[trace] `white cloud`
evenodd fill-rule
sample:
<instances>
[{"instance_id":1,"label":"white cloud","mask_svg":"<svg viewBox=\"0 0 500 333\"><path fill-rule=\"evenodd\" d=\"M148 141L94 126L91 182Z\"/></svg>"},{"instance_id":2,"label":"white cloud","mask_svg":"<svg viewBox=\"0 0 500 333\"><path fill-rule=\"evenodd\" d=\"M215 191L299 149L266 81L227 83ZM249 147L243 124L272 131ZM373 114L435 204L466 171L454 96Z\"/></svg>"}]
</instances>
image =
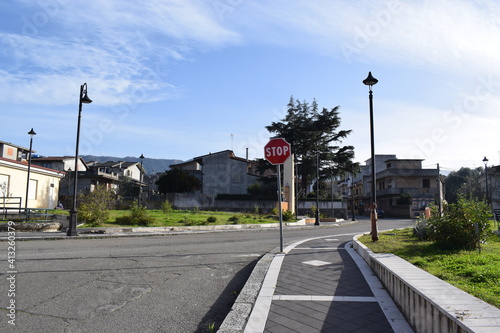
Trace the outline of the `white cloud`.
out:
<instances>
[{"instance_id":1,"label":"white cloud","mask_svg":"<svg viewBox=\"0 0 500 333\"><path fill-rule=\"evenodd\" d=\"M85 82L92 82L93 95L104 105L149 102L171 98L180 94L180 89L167 81L165 70L169 63L183 60L191 49L204 48L237 41L237 34L226 29L216 22L215 12L208 6L197 2L176 0L172 1L152 1L145 3L114 1L102 1L80 2L58 1L43 3L31 10L34 14L23 17L24 27L16 33L0 33L0 43L6 46L2 56L12 58L16 62L3 70L2 80L5 88L0 94L0 99L6 102L62 105L72 103L75 95L74 90Z\"/></svg>"}]
</instances>

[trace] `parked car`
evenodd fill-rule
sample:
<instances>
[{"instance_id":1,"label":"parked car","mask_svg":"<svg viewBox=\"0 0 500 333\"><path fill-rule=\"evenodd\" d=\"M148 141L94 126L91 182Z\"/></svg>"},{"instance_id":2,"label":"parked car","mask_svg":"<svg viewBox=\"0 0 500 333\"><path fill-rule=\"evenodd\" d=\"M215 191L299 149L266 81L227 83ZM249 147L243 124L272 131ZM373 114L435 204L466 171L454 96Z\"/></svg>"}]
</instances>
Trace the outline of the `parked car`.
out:
<instances>
[{"instance_id":1,"label":"parked car","mask_svg":"<svg viewBox=\"0 0 500 333\"><path fill-rule=\"evenodd\" d=\"M377 217L380 218L384 218L384 211L381 209L377 209Z\"/></svg>"}]
</instances>

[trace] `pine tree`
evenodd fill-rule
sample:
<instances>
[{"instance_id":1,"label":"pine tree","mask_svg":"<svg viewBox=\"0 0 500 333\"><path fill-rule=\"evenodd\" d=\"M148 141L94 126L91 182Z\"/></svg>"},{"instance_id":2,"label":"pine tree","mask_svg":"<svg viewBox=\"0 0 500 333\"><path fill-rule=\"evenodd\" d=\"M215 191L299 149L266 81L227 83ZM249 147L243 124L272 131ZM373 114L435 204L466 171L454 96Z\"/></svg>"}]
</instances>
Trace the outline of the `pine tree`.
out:
<instances>
[{"instance_id":1,"label":"pine tree","mask_svg":"<svg viewBox=\"0 0 500 333\"><path fill-rule=\"evenodd\" d=\"M353 165L352 160L354 156L353 146L342 146L342 141L350 134L352 130L338 130L341 123L338 106L331 109L323 108L320 112L318 102L314 99L310 105L305 101L294 100L292 95L287 106L287 115L279 122L274 122L266 128L269 132L285 139L292 145L292 151L299 162L297 173L301 179L301 186L304 191L309 181L316 178L316 153L319 158L320 179L331 178L350 171Z\"/></svg>"}]
</instances>

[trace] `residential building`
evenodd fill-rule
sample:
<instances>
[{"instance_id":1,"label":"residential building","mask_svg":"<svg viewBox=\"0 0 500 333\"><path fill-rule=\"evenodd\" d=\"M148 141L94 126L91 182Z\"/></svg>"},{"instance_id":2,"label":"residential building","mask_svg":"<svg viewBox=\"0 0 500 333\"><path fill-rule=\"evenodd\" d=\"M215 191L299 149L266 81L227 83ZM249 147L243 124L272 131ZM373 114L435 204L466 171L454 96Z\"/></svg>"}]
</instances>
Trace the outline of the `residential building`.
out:
<instances>
[{"instance_id":1,"label":"residential building","mask_svg":"<svg viewBox=\"0 0 500 333\"><path fill-rule=\"evenodd\" d=\"M65 172L58 170L35 165L28 165L26 157L29 153L29 149L6 142L0 140L0 206L4 208L23 208L27 205L28 208L54 208L58 205L59 199L58 194L59 190L60 180L65 176ZM29 170L29 187L28 184L28 168ZM29 196L26 202L26 195Z\"/></svg>"},{"instance_id":2,"label":"residential building","mask_svg":"<svg viewBox=\"0 0 500 333\"><path fill-rule=\"evenodd\" d=\"M171 165L171 168L180 168L191 173L200 179L202 183L202 188L201 192L203 196L215 198L219 194L247 194L247 188L257 182L258 176L256 169L257 162L235 156L234 152L230 150L223 151L196 157L189 161Z\"/></svg>"},{"instance_id":3,"label":"residential building","mask_svg":"<svg viewBox=\"0 0 500 333\"><path fill-rule=\"evenodd\" d=\"M85 162L81 157L77 166L78 170L77 193L84 190L93 191L96 186L103 185L108 189L117 191L123 176L127 177L138 186L141 182L141 174L144 175L145 171L139 162L108 161L101 163L91 161ZM75 161L74 157L37 157L32 159L32 163L38 165L48 167L67 172L66 177L61 181L59 195L64 207L70 207L73 196L74 175Z\"/></svg>"},{"instance_id":4,"label":"residential building","mask_svg":"<svg viewBox=\"0 0 500 333\"><path fill-rule=\"evenodd\" d=\"M433 169L422 169L422 159L399 159L394 155L375 155L376 189L376 201L378 210L386 216L399 217L416 217L423 213L427 206L439 200L439 181L441 181L437 167ZM348 203L348 211L352 213L352 205L354 205L354 211L358 214L368 215L371 198L371 159L367 159L366 165L361 166L360 172L352 176L349 182L343 181L339 183L342 192L347 194L343 197Z\"/></svg>"}]
</instances>

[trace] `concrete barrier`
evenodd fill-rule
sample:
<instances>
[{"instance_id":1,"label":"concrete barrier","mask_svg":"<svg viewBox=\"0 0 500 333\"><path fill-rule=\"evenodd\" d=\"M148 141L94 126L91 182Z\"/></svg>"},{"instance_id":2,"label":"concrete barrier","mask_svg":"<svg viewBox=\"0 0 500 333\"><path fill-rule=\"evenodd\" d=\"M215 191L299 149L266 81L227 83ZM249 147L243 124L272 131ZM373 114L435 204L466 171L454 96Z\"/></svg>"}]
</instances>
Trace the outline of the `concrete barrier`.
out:
<instances>
[{"instance_id":1,"label":"concrete barrier","mask_svg":"<svg viewBox=\"0 0 500 333\"><path fill-rule=\"evenodd\" d=\"M363 244L357 240L361 235L354 237L353 245L356 251L361 255L381 281L416 333L474 332L483 333L500 332L500 309L493 306L457 288L413 265L398 256L391 254L374 253Z\"/></svg>"}]
</instances>

